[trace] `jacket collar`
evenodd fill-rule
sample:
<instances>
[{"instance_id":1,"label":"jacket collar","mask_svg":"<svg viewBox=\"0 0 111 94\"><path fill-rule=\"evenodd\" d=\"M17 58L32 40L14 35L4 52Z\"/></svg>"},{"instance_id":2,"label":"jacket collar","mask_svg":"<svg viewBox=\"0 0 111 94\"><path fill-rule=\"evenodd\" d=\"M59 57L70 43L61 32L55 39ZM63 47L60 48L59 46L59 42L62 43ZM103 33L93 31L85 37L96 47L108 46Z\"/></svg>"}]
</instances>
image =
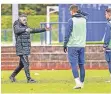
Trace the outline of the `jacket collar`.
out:
<instances>
[{"instance_id":1,"label":"jacket collar","mask_svg":"<svg viewBox=\"0 0 111 94\"><path fill-rule=\"evenodd\" d=\"M71 18L75 17L80 18L78 17L82 17L84 16L79 13L77 13L71 16L73 17Z\"/></svg>"}]
</instances>

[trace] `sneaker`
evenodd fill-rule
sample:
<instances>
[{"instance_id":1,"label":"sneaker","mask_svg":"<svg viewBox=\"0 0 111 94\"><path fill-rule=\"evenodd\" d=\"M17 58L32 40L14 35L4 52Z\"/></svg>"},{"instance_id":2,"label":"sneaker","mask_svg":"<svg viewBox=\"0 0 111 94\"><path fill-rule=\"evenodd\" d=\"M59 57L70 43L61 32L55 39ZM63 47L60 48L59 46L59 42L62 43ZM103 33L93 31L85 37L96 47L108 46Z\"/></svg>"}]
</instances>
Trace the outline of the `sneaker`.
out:
<instances>
[{"instance_id":1,"label":"sneaker","mask_svg":"<svg viewBox=\"0 0 111 94\"><path fill-rule=\"evenodd\" d=\"M15 77L10 76L9 78L11 81L12 82L16 82L16 81Z\"/></svg>"},{"instance_id":2,"label":"sneaker","mask_svg":"<svg viewBox=\"0 0 111 94\"><path fill-rule=\"evenodd\" d=\"M74 88L73 86L73 89L81 89L81 86L77 86L77 84Z\"/></svg>"},{"instance_id":3,"label":"sneaker","mask_svg":"<svg viewBox=\"0 0 111 94\"><path fill-rule=\"evenodd\" d=\"M79 76L78 78L75 78L75 80L76 86L72 88L75 89L81 89L81 84Z\"/></svg>"},{"instance_id":4,"label":"sneaker","mask_svg":"<svg viewBox=\"0 0 111 94\"><path fill-rule=\"evenodd\" d=\"M32 79L30 79L26 82L29 83L36 83L36 80Z\"/></svg>"},{"instance_id":5,"label":"sneaker","mask_svg":"<svg viewBox=\"0 0 111 94\"><path fill-rule=\"evenodd\" d=\"M81 82L81 88L84 88L84 82Z\"/></svg>"}]
</instances>

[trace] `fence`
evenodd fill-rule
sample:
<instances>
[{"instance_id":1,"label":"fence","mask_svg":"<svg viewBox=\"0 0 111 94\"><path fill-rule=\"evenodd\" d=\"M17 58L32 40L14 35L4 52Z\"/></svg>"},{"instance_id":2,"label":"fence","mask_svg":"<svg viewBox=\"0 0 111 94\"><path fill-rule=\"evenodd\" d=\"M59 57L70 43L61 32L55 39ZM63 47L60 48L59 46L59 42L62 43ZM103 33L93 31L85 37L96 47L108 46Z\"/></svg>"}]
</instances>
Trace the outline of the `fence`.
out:
<instances>
[{"instance_id":1,"label":"fence","mask_svg":"<svg viewBox=\"0 0 111 94\"><path fill-rule=\"evenodd\" d=\"M5 42L5 44L9 43L13 44L13 38L12 40L13 33L12 35L13 31L12 29L2 29L1 32L1 43L4 44ZM34 42L40 42L41 38L40 40L40 34L39 33L37 34L31 34L31 41Z\"/></svg>"},{"instance_id":2,"label":"fence","mask_svg":"<svg viewBox=\"0 0 111 94\"><path fill-rule=\"evenodd\" d=\"M105 32L105 28L106 22L102 21L104 22L87 22L87 41L93 41L91 40L96 41L99 39L99 41L102 41L104 38ZM50 33L49 31L50 37L49 35L50 43L51 44L60 44L58 43L63 42L64 38L65 31L67 26L67 22L50 22L52 23L48 23L51 29ZM40 45L46 44L46 40L47 36L46 32L42 32L42 33L31 34L31 41L34 42L42 44ZM2 31L1 34L2 43L6 42L5 43L9 42L12 43L12 29L2 29L4 30L0 30ZM41 22L40 24L41 28L42 28L46 27L47 23L45 22ZM97 27L99 28L96 28ZM60 41L61 40L63 41Z\"/></svg>"},{"instance_id":3,"label":"fence","mask_svg":"<svg viewBox=\"0 0 111 94\"><path fill-rule=\"evenodd\" d=\"M87 22L87 39L86 37L87 41L88 42L102 42L104 39L106 28L106 21L94 21L90 22ZM53 38L55 36L56 36L56 41L61 42L65 41L64 40L65 33L67 26L67 22L50 22L52 23L48 23L49 25L52 29L50 32L50 44L54 41ZM46 32L42 34L41 37L42 40L41 41L42 44L44 40L46 44L46 39L47 37ZM42 22L41 25L41 27L45 27L47 24L46 22ZM55 34L54 31L56 27L56 32L58 33Z\"/></svg>"},{"instance_id":4,"label":"fence","mask_svg":"<svg viewBox=\"0 0 111 94\"><path fill-rule=\"evenodd\" d=\"M50 32L50 36L51 38L50 42L53 42L55 44L60 42L58 40L59 36L58 38L59 33L58 35L58 30L59 26L58 23L54 23L56 22L52 23L54 24L50 23L51 28L52 28ZM41 32L43 33L39 33L31 34L31 42L38 43L36 44L40 43L41 45L46 44L46 32ZM1 32L1 36L2 42L1 40L2 44L4 43L8 44L6 43L13 43L12 38L13 33L12 35L12 29L2 29ZM44 28L46 25L46 23L41 23L41 28Z\"/></svg>"}]
</instances>

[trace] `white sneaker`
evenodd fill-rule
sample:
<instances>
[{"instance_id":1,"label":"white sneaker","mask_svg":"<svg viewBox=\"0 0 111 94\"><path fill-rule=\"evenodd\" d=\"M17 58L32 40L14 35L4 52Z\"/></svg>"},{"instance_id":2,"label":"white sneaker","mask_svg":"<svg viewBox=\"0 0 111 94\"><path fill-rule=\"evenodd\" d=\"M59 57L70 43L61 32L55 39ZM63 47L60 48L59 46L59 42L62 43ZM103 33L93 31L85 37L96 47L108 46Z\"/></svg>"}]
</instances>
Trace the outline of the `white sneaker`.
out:
<instances>
[{"instance_id":1,"label":"white sneaker","mask_svg":"<svg viewBox=\"0 0 111 94\"><path fill-rule=\"evenodd\" d=\"M84 82L81 82L81 84L79 84L72 88L75 89L79 89L84 88Z\"/></svg>"},{"instance_id":2,"label":"white sneaker","mask_svg":"<svg viewBox=\"0 0 111 94\"><path fill-rule=\"evenodd\" d=\"M74 87L72 88L74 89L81 89L81 86L77 85Z\"/></svg>"},{"instance_id":3,"label":"white sneaker","mask_svg":"<svg viewBox=\"0 0 111 94\"><path fill-rule=\"evenodd\" d=\"M81 88L84 88L84 82L81 82Z\"/></svg>"},{"instance_id":4,"label":"white sneaker","mask_svg":"<svg viewBox=\"0 0 111 94\"><path fill-rule=\"evenodd\" d=\"M75 89L81 89L81 83L79 78L75 78L75 80L76 86L72 88Z\"/></svg>"}]
</instances>

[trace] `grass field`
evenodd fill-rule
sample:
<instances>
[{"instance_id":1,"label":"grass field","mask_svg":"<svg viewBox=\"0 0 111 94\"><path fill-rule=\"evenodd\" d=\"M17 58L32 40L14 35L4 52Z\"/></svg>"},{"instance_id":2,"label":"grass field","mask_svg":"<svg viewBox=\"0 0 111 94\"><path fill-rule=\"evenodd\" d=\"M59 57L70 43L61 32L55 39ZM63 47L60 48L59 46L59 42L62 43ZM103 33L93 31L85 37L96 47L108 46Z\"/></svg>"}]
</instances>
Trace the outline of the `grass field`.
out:
<instances>
[{"instance_id":1,"label":"grass field","mask_svg":"<svg viewBox=\"0 0 111 94\"><path fill-rule=\"evenodd\" d=\"M103 93L107 94L107 93L111 94L111 83L107 83L104 81L108 80L109 77L108 70L87 70L86 73L86 77L85 84L84 88L80 90L76 90L72 89L75 85L71 70L35 70L37 71L32 70L31 72L31 76L37 80L38 80L38 82L32 84L26 83L26 79L24 73L24 71L20 72L20 74L16 77L17 81L16 83L11 83L9 79L9 77L12 72L13 71L2 71L1 77L1 89L2 93L34 93L74 93L89 93Z\"/></svg>"}]
</instances>

